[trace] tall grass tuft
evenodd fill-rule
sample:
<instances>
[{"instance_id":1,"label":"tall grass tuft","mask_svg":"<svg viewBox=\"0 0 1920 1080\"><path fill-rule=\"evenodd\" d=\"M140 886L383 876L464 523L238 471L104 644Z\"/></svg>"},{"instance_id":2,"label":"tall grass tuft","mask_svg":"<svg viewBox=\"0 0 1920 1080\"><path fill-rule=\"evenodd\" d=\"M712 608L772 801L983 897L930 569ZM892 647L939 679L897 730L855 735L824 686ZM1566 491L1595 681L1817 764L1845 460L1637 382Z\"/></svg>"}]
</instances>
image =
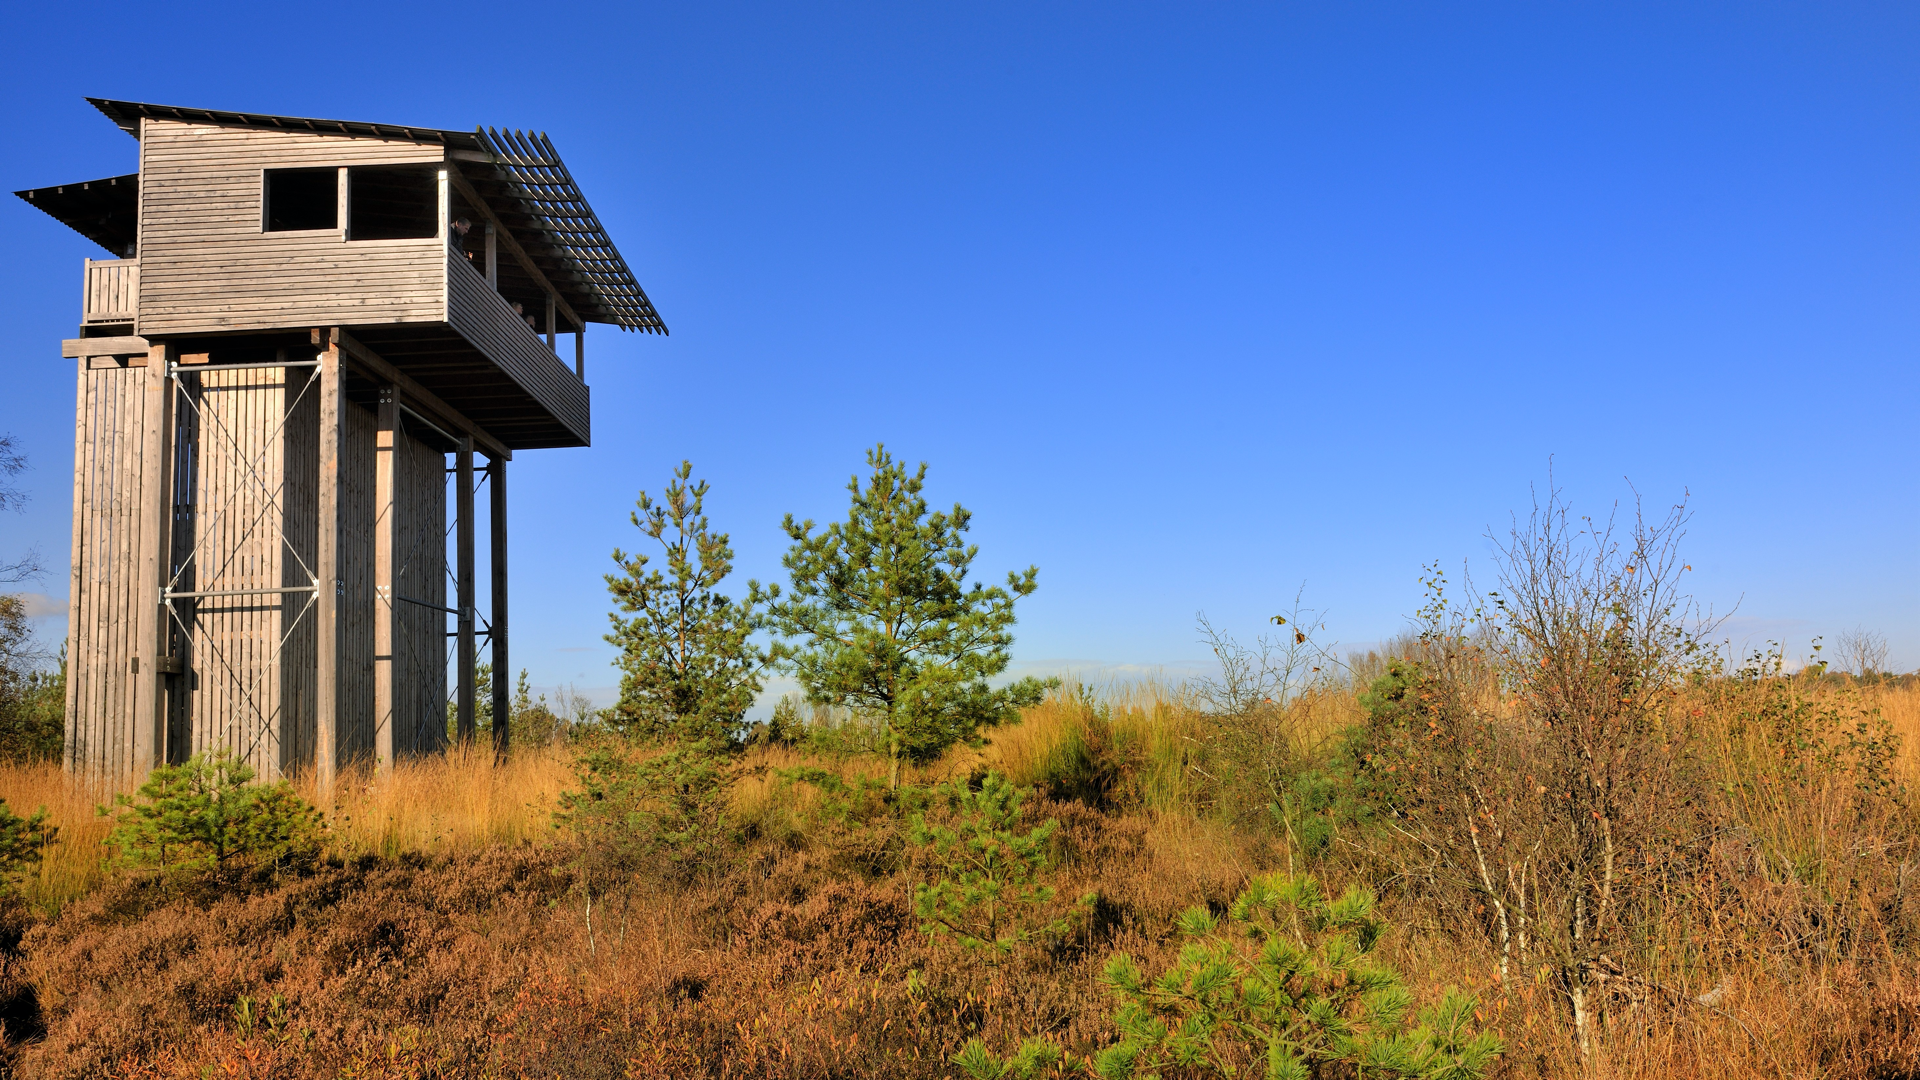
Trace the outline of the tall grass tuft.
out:
<instances>
[{"instance_id":1,"label":"tall grass tuft","mask_svg":"<svg viewBox=\"0 0 1920 1080\"><path fill-rule=\"evenodd\" d=\"M471 852L496 844L540 842L553 837L552 816L558 797L574 779L567 750L549 745L524 749L497 763L490 746L456 746L445 753L398 761L390 778L382 779L366 764L348 771L339 782L331 812L331 852L346 857L371 854L391 857L406 853L439 854ZM318 803L310 775L295 781L303 796Z\"/></svg>"}]
</instances>

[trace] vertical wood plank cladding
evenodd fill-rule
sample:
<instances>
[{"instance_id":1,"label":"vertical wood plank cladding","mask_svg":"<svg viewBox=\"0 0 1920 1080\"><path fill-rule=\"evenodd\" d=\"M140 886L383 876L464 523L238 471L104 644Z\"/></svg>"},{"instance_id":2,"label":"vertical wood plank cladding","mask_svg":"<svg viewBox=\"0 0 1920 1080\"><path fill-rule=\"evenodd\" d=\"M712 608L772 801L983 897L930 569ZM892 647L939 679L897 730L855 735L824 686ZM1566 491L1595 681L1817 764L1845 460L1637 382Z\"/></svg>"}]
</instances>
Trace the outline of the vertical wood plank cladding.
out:
<instances>
[{"instance_id":1,"label":"vertical wood plank cladding","mask_svg":"<svg viewBox=\"0 0 1920 1080\"><path fill-rule=\"evenodd\" d=\"M85 260L83 299L83 323L128 321L134 317L138 291L138 259Z\"/></svg>"},{"instance_id":2,"label":"vertical wood plank cladding","mask_svg":"<svg viewBox=\"0 0 1920 1080\"><path fill-rule=\"evenodd\" d=\"M280 443L283 449L286 496L283 514L284 538L280 580L290 586L314 584L318 553L318 489L320 414L318 368L289 370L289 396L298 396L298 404L286 407L287 426ZM287 594L280 606L279 619L286 642L279 665L283 768L289 773L314 769L317 734L317 682L315 668L319 639L318 594ZM303 395L293 388L305 384Z\"/></svg>"},{"instance_id":3,"label":"vertical wood plank cladding","mask_svg":"<svg viewBox=\"0 0 1920 1080\"><path fill-rule=\"evenodd\" d=\"M338 760L342 766L371 759L375 748L373 657L375 598L374 594L375 470L376 415L348 401L342 405L342 443L339 476L339 575L344 587L336 598L341 637L338 745Z\"/></svg>"},{"instance_id":4,"label":"vertical wood plank cladding","mask_svg":"<svg viewBox=\"0 0 1920 1080\"><path fill-rule=\"evenodd\" d=\"M446 258L446 321L468 341L492 359L509 377L585 443L590 442L589 389L513 311L510 306L465 259L449 254Z\"/></svg>"},{"instance_id":5,"label":"vertical wood plank cladding","mask_svg":"<svg viewBox=\"0 0 1920 1080\"><path fill-rule=\"evenodd\" d=\"M134 573L141 521L138 502L145 401L144 368L114 367L88 370L82 360L76 433L76 495L73 556L74 620L70 630L67 753L71 768L92 779L120 778L132 764L132 683L129 677L136 619Z\"/></svg>"},{"instance_id":6,"label":"vertical wood plank cladding","mask_svg":"<svg viewBox=\"0 0 1920 1080\"><path fill-rule=\"evenodd\" d=\"M302 395L309 369L198 372L183 376L177 409L191 420L191 449L176 462L175 477L188 491L177 499L176 544L177 590L223 591L305 586L312 582L299 556L311 564L311 538L301 534L312 513L302 503L301 465L310 465L315 431L312 395ZM299 672L311 666L309 594L185 598L174 602L187 672L174 678L175 720L190 730L180 752L228 748L268 778L298 764L311 715L311 702L303 699Z\"/></svg>"},{"instance_id":7,"label":"vertical wood plank cladding","mask_svg":"<svg viewBox=\"0 0 1920 1080\"><path fill-rule=\"evenodd\" d=\"M400 599L396 607L395 740L396 754L423 754L442 750L446 744L447 652L448 615L439 609L447 605L446 523L446 455L406 432L411 418L402 415L396 449L395 595Z\"/></svg>"},{"instance_id":8,"label":"vertical wood plank cladding","mask_svg":"<svg viewBox=\"0 0 1920 1080\"><path fill-rule=\"evenodd\" d=\"M138 333L156 335L316 325L443 321L446 245L441 239L343 242L341 231L262 232L262 169L272 168L439 162L444 150L405 141L251 129L148 119L142 125Z\"/></svg>"},{"instance_id":9,"label":"vertical wood plank cladding","mask_svg":"<svg viewBox=\"0 0 1920 1080\"><path fill-rule=\"evenodd\" d=\"M172 393L172 420L174 432L172 521L168 580L175 591L190 592L196 590L195 544L195 510L200 491L200 420L193 399L177 380ZM192 752L192 696L195 658L193 646L191 599L176 600L165 612L170 650L180 659L180 670L169 679L164 756L169 763L183 762Z\"/></svg>"},{"instance_id":10,"label":"vertical wood plank cladding","mask_svg":"<svg viewBox=\"0 0 1920 1080\"><path fill-rule=\"evenodd\" d=\"M136 607L153 596L135 573L142 529L157 523L140 499L146 470L167 468L174 487L169 514L173 587L181 592L309 587L319 564L320 402L311 367L186 373L174 401L179 451L164 462L145 461L143 429L149 408L145 368L88 368L83 358L77 367L74 556L66 752L72 768L94 777L119 778L135 767L133 716ZM180 598L174 604L186 673L171 678L170 710L179 735L168 743L169 758L209 748L229 748L268 778L314 768L317 745L317 622L312 593ZM341 403L337 612L341 631L339 756L343 764L373 752L373 558L376 416L349 402ZM396 592L433 605L446 605L444 455L404 431L396 433L395 470ZM396 753L426 753L445 746L446 616L431 606L405 604L396 618Z\"/></svg>"}]
</instances>

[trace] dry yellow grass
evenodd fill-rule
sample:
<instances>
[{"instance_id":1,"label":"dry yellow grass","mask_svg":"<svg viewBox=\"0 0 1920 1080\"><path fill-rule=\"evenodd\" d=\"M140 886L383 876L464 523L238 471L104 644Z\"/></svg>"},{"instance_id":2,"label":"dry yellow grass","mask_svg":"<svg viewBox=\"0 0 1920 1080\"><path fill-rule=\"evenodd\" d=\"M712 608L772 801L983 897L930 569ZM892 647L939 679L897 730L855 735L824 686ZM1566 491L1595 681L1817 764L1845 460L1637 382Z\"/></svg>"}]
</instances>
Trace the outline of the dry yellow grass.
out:
<instances>
[{"instance_id":1,"label":"dry yellow grass","mask_svg":"<svg viewBox=\"0 0 1920 1080\"><path fill-rule=\"evenodd\" d=\"M110 821L98 813L96 808L110 804L117 789L70 776L56 763L0 766L0 797L12 811L24 816L44 806L52 823L59 829L57 841L43 850L40 863L21 884L28 900L47 910L55 910L97 886L105 875L103 842L110 828Z\"/></svg>"},{"instance_id":2,"label":"dry yellow grass","mask_svg":"<svg viewBox=\"0 0 1920 1080\"><path fill-rule=\"evenodd\" d=\"M462 752L402 762L390 782L381 782L362 769L341 782L333 816L333 848L342 855L447 852L550 838L552 809L572 778L565 749L542 747L520 750L505 764L496 764L489 753ZM1142 801L1165 812L1176 810L1204 779L1193 749L1210 737L1209 722L1192 707L1182 687L1164 682L1147 681L1092 688L1072 683L1026 714L1022 723L997 730L982 749L960 749L938 763L902 774L910 783L939 780L985 764L1030 785L1043 777L1052 761L1076 741L1107 739L1141 764ZM103 841L110 825L95 809L111 803L115 790L72 778L55 765L0 766L0 799L22 815L44 806L61 835L23 885L29 899L50 911L96 886L105 874ZM734 791L735 814L774 834L797 831L817 795L811 788L781 780L776 771L819 763L796 750L755 750L748 762L757 767ZM1881 684L1850 691L1885 716L1901 739L1898 768L1903 778L1920 789L1920 685ZM1303 697L1289 712L1287 736L1306 748L1361 718L1352 694ZM848 775L885 779L884 762L854 758L834 767ZM309 778L295 782L307 797L315 795ZM1157 828L1179 832L1171 820Z\"/></svg>"},{"instance_id":3,"label":"dry yellow grass","mask_svg":"<svg viewBox=\"0 0 1920 1080\"><path fill-rule=\"evenodd\" d=\"M1865 691L1867 699L1878 707L1901 740L1899 760L1902 773L1909 781L1920 783L1920 685L1885 685Z\"/></svg>"},{"instance_id":4,"label":"dry yellow grass","mask_svg":"<svg viewBox=\"0 0 1920 1080\"><path fill-rule=\"evenodd\" d=\"M505 764L496 764L490 752L460 751L400 763L389 781L381 781L364 769L350 771L339 783L331 819L331 850L338 855L432 853L475 850L492 844L542 840L552 836L552 810L572 778L568 757L563 749L541 747L520 751ZM22 816L44 806L60 833L22 884L26 899L50 913L94 888L107 875L105 841L112 823L97 808L111 807L117 788L70 776L55 764L0 766L0 800ZM310 776L293 781L303 797L318 802Z\"/></svg>"},{"instance_id":5,"label":"dry yellow grass","mask_svg":"<svg viewBox=\"0 0 1920 1080\"><path fill-rule=\"evenodd\" d=\"M443 853L474 850L495 843L537 842L552 837L552 814L558 798L573 780L569 759L564 749L547 746L523 749L497 764L490 749L456 748L445 754L401 761L385 781L363 767L343 776L336 792L331 819L331 849L342 855L377 854L391 856L406 852ZM295 781L303 796L318 803L310 776Z\"/></svg>"}]
</instances>

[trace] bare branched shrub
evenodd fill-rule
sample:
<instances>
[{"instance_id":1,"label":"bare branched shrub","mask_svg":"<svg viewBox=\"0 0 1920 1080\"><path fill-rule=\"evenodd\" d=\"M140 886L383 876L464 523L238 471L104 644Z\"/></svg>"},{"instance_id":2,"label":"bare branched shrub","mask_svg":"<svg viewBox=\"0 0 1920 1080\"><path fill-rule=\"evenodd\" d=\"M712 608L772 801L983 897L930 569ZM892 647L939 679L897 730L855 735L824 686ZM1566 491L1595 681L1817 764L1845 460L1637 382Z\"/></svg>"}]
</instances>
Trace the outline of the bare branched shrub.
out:
<instances>
[{"instance_id":1,"label":"bare branched shrub","mask_svg":"<svg viewBox=\"0 0 1920 1080\"><path fill-rule=\"evenodd\" d=\"M0 435L0 511L19 510L27 500L27 494L14 485L12 478L27 468L27 459L18 449L12 435ZM0 585L20 583L39 576L44 571L38 552L30 549L15 556L12 562L0 561Z\"/></svg>"},{"instance_id":2,"label":"bare branched shrub","mask_svg":"<svg viewBox=\"0 0 1920 1080\"><path fill-rule=\"evenodd\" d=\"M1195 679L1189 687L1199 708L1218 716L1243 716L1273 705L1283 709L1296 694L1331 681L1342 665L1317 638L1326 628L1320 612L1304 607L1298 594L1291 610L1269 618L1276 631L1258 636L1250 647L1232 635L1215 627L1203 612L1196 614L1196 632L1220 665L1220 676Z\"/></svg>"},{"instance_id":3,"label":"bare branched shrub","mask_svg":"<svg viewBox=\"0 0 1920 1080\"><path fill-rule=\"evenodd\" d=\"M1860 678L1888 673L1889 646L1883 634L1860 628L1842 632L1836 644L1834 665Z\"/></svg>"},{"instance_id":4,"label":"bare branched shrub","mask_svg":"<svg viewBox=\"0 0 1920 1080\"><path fill-rule=\"evenodd\" d=\"M1628 525L1573 518L1556 491L1497 546L1498 586L1463 609L1445 596L1445 579L1435 572L1422 621L1423 657L1399 666L1374 697L1373 761L1395 807L1397 830L1413 844L1403 867L1452 918L1480 925L1496 954L1502 980L1523 972L1549 975L1569 1012L1583 1055L1592 1044L1598 994L1634 973L1642 926L1655 916L1668 882L1697 856L1706 794L1688 766L1693 733L1677 699L1713 656L1701 646L1702 617L1681 589L1684 506L1652 522L1637 510Z\"/></svg>"}]
</instances>

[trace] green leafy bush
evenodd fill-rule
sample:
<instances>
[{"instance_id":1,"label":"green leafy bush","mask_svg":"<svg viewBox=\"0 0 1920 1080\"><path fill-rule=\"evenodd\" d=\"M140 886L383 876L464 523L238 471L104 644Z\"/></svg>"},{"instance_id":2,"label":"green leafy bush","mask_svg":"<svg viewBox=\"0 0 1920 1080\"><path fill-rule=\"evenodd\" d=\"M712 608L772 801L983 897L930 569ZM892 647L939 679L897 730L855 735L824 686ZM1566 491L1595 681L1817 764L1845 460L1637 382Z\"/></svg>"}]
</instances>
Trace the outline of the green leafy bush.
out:
<instances>
[{"instance_id":1,"label":"green leafy bush","mask_svg":"<svg viewBox=\"0 0 1920 1080\"><path fill-rule=\"evenodd\" d=\"M122 865L153 868L165 873L215 871L242 865L281 867L309 866L320 854L325 837L325 821L318 810L300 798L286 781L250 787L256 771L224 749L217 752L202 751L182 764L156 767L134 797L115 796L120 812L107 840Z\"/></svg>"},{"instance_id":2,"label":"green leafy bush","mask_svg":"<svg viewBox=\"0 0 1920 1080\"><path fill-rule=\"evenodd\" d=\"M1016 830L1026 792L998 773L988 771L977 791L958 781L940 786L937 792L949 813L947 820L938 820L924 811L915 815L909 838L926 851L937 868L938 879L915 885L914 910L922 931L934 937L949 936L967 950L984 953L993 961L1005 956L1037 935L1062 933L1067 925L1065 918L1039 922L1035 913L1054 898L1055 890L1035 880L1046 865L1048 842L1059 823L1051 819L1024 833Z\"/></svg>"},{"instance_id":3,"label":"green leafy bush","mask_svg":"<svg viewBox=\"0 0 1920 1080\"><path fill-rule=\"evenodd\" d=\"M1208 1069L1221 1076L1263 1076L1273 1080L1304 1080L1321 1068L1338 1062L1365 1077L1417 1077L1423 1080L1470 1080L1484 1075L1504 1046L1493 1033L1474 1030L1477 1005L1472 997L1452 989L1409 1026L1410 996L1396 970L1368 958L1386 926L1374 913L1374 897L1357 887L1330 903L1313 877L1274 875L1254 880L1233 904L1225 926L1203 907L1182 914L1179 927L1186 941L1173 968L1150 980L1125 953L1110 959L1103 977L1120 1003L1116 1016L1121 1040L1096 1058L1097 1072L1107 1080L1154 1076L1169 1068Z\"/></svg>"}]
</instances>

